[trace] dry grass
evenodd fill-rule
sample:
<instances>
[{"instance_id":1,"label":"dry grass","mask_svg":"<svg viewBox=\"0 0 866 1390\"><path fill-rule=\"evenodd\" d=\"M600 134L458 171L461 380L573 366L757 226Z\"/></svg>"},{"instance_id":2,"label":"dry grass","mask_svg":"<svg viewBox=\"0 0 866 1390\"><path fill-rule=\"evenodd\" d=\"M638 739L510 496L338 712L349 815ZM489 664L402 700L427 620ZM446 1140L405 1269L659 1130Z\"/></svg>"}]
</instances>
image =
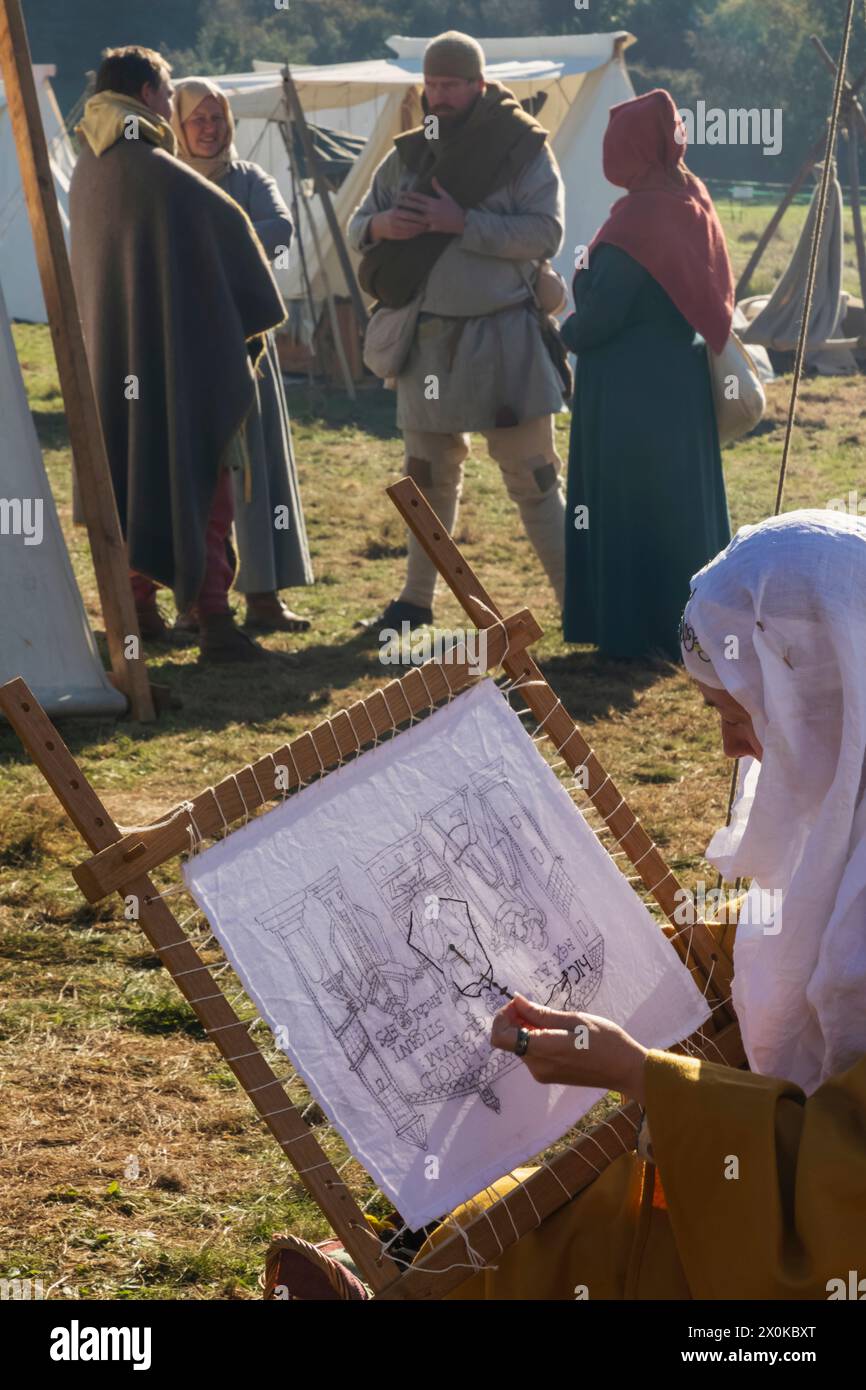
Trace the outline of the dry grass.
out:
<instances>
[{"instance_id":1,"label":"dry grass","mask_svg":"<svg viewBox=\"0 0 866 1390\"><path fill-rule=\"evenodd\" d=\"M326 1233L324 1223L133 923L125 922L118 902L86 907L69 874L84 849L11 732L0 730L0 1037L5 1103L0 1114L0 1275L40 1276L46 1284L100 1297L252 1298L270 1231L289 1228L312 1237ZM402 530L382 487L402 471L390 394L364 391L358 405L300 390L292 398L296 440L318 584L292 601L314 619L310 634L266 643L297 658L278 674L199 671L192 654L152 654L152 674L180 695L184 707L146 728L104 720L70 722L63 735L112 813L122 823L141 823L376 687L384 677L374 648L352 628L356 617L374 612L400 583ZM554 687L687 883L709 876L701 854L725 807L728 777L713 723L680 671L668 665L614 664L562 644L552 598L490 463L479 456L470 467L458 539L506 611L529 605L546 630L537 654ZM859 378L806 383L787 505L821 505L858 485L866 423L866 385ZM85 536L71 527L68 447L47 329L18 327L16 339L74 566L95 628L102 626ZM771 389L769 415L758 435L724 456L734 524L758 520L772 508L789 383L782 380ZM458 626L462 616L449 594L436 614L443 626ZM560 418L561 453L566 454L568 418Z\"/></svg>"}]
</instances>

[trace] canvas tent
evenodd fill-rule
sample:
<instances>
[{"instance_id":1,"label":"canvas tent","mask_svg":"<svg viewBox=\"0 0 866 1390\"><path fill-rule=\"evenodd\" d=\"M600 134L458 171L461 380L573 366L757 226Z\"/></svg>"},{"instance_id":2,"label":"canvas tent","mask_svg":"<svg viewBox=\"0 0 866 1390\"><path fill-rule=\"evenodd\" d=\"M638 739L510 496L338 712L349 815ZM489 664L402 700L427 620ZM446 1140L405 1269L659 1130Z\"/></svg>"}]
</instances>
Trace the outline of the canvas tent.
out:
<instances>
[{"instance_id":1,"label":"canvas tent","mask_svg":"<svg viewBox=\"0 0 866 1390\"><path fill-rule=\"evenodd\" d=\"M4 85L0 81L0 282L10 318L34 322L46 322L46 314L17 158L14 138L6 102ZM49 65L34 65L33 69L43 127L48 147L58 205L67 241L69 236L68 191L75 158L51 84L56 68Z\"/></svg>"},{"instance_id":2,"label":"canvas tent","mask_svg":"<svg viewBox=\"0 0 866 1390\"><path fill-rule=\"evenodd\" d=\"M66 549L28 403L3 299L0 291L0 436L3 446L3 466L0 487L0 643L0 685L16 676L23 677L50 715L123 714L127 699L112 686L102 667Z\"/></svg>"},{"instance_id":3,"label":"canvas tent","mask_svg":"<svg viewBox=\"0 0 866 1390\"><path fill-rule=\"evenodd\" d=\"M842 189L834 169L823 225L818 257L815 290L811 305L805 366L821 375L847 375L858 372L858 363L854 353L864 328L863 305L843 290L844 254L844 214ZM746 325L741 336L752 352L758 344L771 352L789 354L795 352L802 326L805 289L818 211L820 188L816 185L807 218L788 265L770 294L753 296L739 303ZM816 166L816 177L820 178L821 166Z\"/></svg>"},{"instance_id":4,"label":"canvas tent","mask_svg":"<svg viewBox=\"0 0 866 1390\"><path fill-rule=\"evenodd\" d=\"M635 39L625 31L594 35L481 39L487 59L487 75L509 87L521 99L545 97L537 116L549 131L566 187L566 236L555 266L571 281L576 246L588 243L620 192L607 182L602 171L602 141L610 106L635 95L622 55ZM421 120L422 56L428 39L395 36L388 40L393 58L291 70L307 120L317 125L366 137L365 147L332 200L341 227L363 195L379 162L384 158L395 135ZM237 144L241 157L261 163L272 175L291 204L291 183L281 125L288 121L280 64L257 63L253 73L227 75L216 79L228 97L237 122ZM327 274L333 287L345 290L336 252L318 199L308 202L322 244ZM304 291L298 256L291 256L289 267L277 273L286 300L303 301ZM324 282L306 226L302 221L315 302L324 299Z\"/></svg>"}]
</instances>

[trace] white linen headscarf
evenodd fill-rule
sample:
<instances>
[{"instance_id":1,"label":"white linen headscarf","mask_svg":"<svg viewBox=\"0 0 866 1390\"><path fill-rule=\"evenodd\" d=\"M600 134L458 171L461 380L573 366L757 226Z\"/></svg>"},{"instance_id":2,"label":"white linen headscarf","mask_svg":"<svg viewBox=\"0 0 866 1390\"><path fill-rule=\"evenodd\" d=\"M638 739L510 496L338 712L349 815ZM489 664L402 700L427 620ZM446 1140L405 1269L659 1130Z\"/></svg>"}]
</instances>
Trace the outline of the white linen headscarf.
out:
<instances>
[{"instance_id":1,"label":"white linen headscarf","mask_svg":"<svg viewBox=\"0 0 866 1390\"><path fill-rule=\"evenodd\" d=\"M695 576L683 623L684 638L699 645L722 685L749 713L764 751L762 761L744 760L731 825L715 833L706 855L728 880L750 876L754 882L735 939L733 999L751 1069L796 1082L809 1094L824 1080L852 1066L866 1051L866 799L864 793L866 742L866 519L804 509L740 530L727 549ZM758 905L760 894L776 903L770 918Z\"/></svg>"}]
</instances>

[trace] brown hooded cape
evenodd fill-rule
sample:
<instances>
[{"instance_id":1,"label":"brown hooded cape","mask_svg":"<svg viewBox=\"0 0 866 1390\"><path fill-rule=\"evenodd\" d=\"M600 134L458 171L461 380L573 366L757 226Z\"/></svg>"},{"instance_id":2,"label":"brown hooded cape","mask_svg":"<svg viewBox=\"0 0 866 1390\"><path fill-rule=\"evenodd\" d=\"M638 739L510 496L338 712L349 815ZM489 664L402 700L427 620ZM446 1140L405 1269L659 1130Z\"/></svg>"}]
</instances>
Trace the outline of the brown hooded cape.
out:
<instances>
[{"instance_id":1,"label":"brown hooded cape","mask_svg":"<svg viewBox=\"0 0 866 1390\"><path fill-rule=\"evenodd\" d=\"M404 164L418 177L414 192L434 195L433 180L437 180L464 210L473 208L517 176L524 166L537 156L548 138L546 130L521 105L507 88L491 80L450 139L427 139L423 125L394 138L394 144ZM386 307L398 308L408 303L416 294L438 258L454 238L452 234L428 232L404 241L390 240L379 243L364 254L359 269L359 284Z\"/></svg>"},{"instance_id":2,"label":"brown hooded cape","mask_svg":"<svg viewBox=\"0 0 866 1390\"><path fill-rule=\"evenodd\" d=\"M73 277L130 567L173 589L181 608L194 601L204 577L206 525L221 467L255 398L254 363L263 347L259 336L283 321L285 307L247 215L225 194L152 143L121 138L98 158L84 141L70 187Z\"/></svg>"}]
</instances>

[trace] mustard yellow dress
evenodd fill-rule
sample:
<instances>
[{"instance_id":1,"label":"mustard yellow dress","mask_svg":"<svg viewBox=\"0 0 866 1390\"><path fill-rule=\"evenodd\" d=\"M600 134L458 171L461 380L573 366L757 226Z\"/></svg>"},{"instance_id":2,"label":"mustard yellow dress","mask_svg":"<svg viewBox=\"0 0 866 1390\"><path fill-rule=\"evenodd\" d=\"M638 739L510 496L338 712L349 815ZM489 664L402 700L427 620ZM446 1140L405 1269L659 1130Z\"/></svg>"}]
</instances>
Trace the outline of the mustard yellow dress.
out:
<instances>
[{"instance_id":1,"label":"mustard yellow dress","mask_svg":"<svg viewBox=\"0 0 866 1390\"><path fill-rule=\"evenodd\" d=\"M866 1277L866 1058L807 1097L795 1084L658 1051L650 1053L646 1071L647 1109L655 1166L630 1153L617 1160L586 1190L499 1256L497 1266L473 1276L446 1297L459 1300L688 1299L828 1299L830 1280L850 1281L850 1270ZM455 1213L464 1224L493 1199L480 1196ZM515 1181L507 1177L496 1188L501 1196Z\"/></svg>"}]
</instances>

